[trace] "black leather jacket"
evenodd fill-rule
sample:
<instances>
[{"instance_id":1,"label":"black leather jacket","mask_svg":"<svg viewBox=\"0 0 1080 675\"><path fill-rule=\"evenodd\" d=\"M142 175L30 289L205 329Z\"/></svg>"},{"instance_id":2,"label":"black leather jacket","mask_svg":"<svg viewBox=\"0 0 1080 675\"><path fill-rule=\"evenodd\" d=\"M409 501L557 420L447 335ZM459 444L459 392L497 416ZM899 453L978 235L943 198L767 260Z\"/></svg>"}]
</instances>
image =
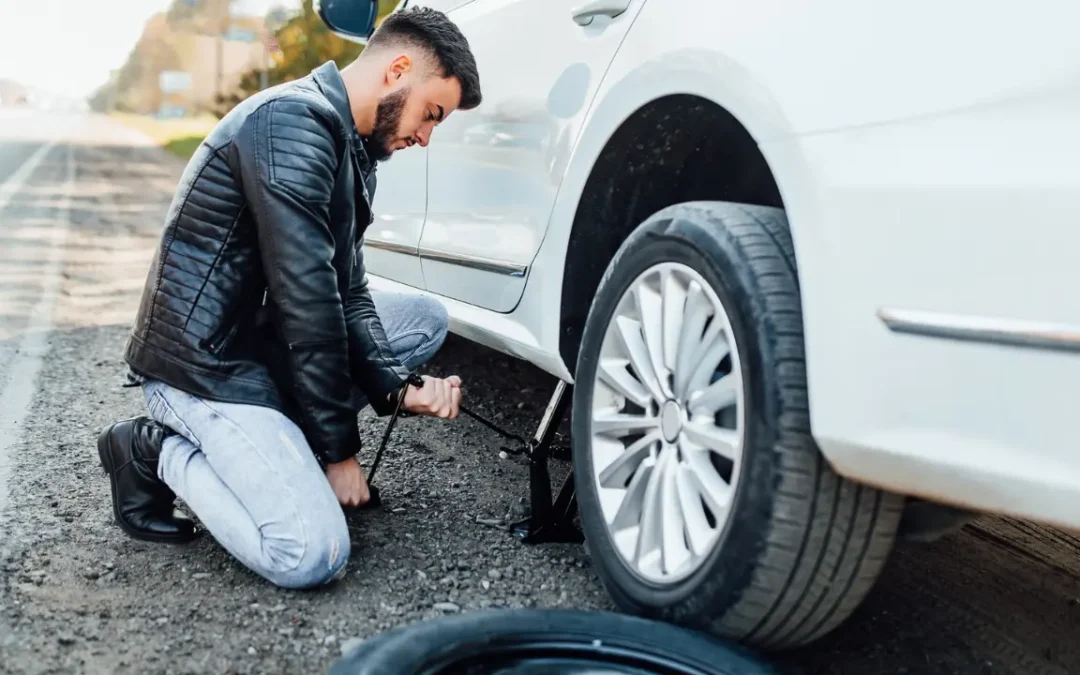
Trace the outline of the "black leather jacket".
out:
<instances>
[{"instance_id":1,"label":"black leather jacket","mask_svg":"<svg viewBox=\"0 0 1080 675\"><path fill-rule=\"evenodd\" d=\"M390 411L389 395L402 387L408 374L390 350L368 290L361 248L363 233L373 220L370 206L376 175L354 125L345 88L336 65L330 61L305 77L251 96L223 118L190 160L177 189L145 287L124 357L136 379L156 379L208 400L268 406L284 412L302 428L316 456L323 462L338 462L357 453L360 443L356 414L363 394L380 415Z\"/></svg>"}]
</instances>

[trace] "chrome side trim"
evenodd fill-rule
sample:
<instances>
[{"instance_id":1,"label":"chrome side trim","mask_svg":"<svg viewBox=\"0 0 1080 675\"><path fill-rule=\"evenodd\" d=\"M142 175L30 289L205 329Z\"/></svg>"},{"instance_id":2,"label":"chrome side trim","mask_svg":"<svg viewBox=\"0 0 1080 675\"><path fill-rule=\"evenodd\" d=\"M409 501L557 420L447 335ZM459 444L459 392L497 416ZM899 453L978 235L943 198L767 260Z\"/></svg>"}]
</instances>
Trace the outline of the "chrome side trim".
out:
<instances>
[{"instance_id":1,"label":"chrome side trim","mask_svg":"<svg viewBox=\"0 0 1080 675\"><path fill-rule=\"evenodd\" d=\"M418 255L418 251L416 247L377 239L365 238L363 246L390 252L414 256Z\"/></svg>"},{"instance_id":2,"label":"chrome side trim","mask_svg":"<svg viewBox=\"0 0 1080 675\"><path fill-rule=\"evenodd\" d=\"M913 335L1053 351L1080 352L1080 326L1063 324L962 315L927 311L894 309L880 309L877 313L878 318L893 332Z\"/></svg>"},{"instance_id":3,"label":"chrome side trim","mask_svg":"<svg viewBox=\"0 0 1080 675\"><path fill-rule=\"evenodd\" d=\"M444 263L515 277L523 277L529 267L519 264L449 252L421 248L418 253L421 258Z\"/></svg>"}]
</instances>

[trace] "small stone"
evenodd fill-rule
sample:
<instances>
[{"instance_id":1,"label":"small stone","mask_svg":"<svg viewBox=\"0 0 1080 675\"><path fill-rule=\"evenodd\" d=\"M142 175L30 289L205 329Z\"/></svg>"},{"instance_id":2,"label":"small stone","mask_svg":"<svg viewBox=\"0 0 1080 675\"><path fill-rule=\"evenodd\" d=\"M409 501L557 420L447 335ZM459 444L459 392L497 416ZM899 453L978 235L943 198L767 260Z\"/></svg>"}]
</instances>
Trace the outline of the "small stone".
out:
<instances>
[{"instance_id":1,"label":"small stone","mask_svg":"<svg viewBox=\"0 0 1080 675\"><path fill-rule=\"evenodd\" d=\"M452 602L439 602L432 605L435 610L447 613L455 613L461 610L460 606Z\"/></svg>"},{"instance_id":2,"label":"small stone","mask_svg":"<svg viewBox=\"0 0 1080 675\"><path fill-rule=\"evenodd\" d=\"M162 626L168 623L169 622L169 618L163 616L156 619L155 622L158 626Z\"/></svg>"},{"instance_id":3,"label":"small stone","mask_svg":"<svg viewBox=\"0 0 1080 675\"><path fill-rule=\"evenodd\" d=\"M504 451L500 451L498 454L499 458L505 460L509 458L508 452Z\"/></svg>"},{"instance_id":4,"label":"small stone","mask_svg":"<svg viewBox=\"0 0 1080 675\"><path fill-rule=\"evenodd\" d=\"M488 572L488 577L494 580L498 580L502 578L502 573L496 569L490 569Z\"/></svg>"},{"instance_id":5,"label":"small stone","mask_svg":"<svg viewBox=\"0 0 1080 675\"><path fill-rule=\"evenodd\" d=\"M418 577L422 580L427 580L428 576L425 572L421 570L416 570Z\"/></svg>"},{"instance_id":6,"label":"small stone","mask_svg":"<svg viewBox=\"0 0 1080 675\"><path fill-rule=\"evenodd\" d=\"M485 590L489 590L491 586L491 582L487 580L483 580L482 579L481 584L484 589Z\"/></svg>"},{"instance_id":7,"label":"small stone","mask_svg":"<svg viewBox=\"0 0 1080 675\"><path fill-rule=\"evenodd\" d=\"M201 573L196 573L192 575L192 579L197 580L201 580L209 578L211 575L210 573L200 572Z\"/></svg>"},{"instance_id":8,"label":"small stone","mask_svg":"<svg viewBox=\"0 0 1080 675\"><path fill-rule=\"evenodd\" d=\"M255 647L249 647L247 651L249 655L253 656L257 655L258 651Z\"/></svg>"},{"instance_id":9,"label":"small stone","mask_svg":"<svg viewBox=\"0 0 1080 675\"><path fill-rule=\"evenodd\" d=\"M66 646L74 645L75 641L75 637L69 634L64 634L57 637L59 644Z\"/></svg>"},{"instance_id":10,"label":"small stone","mask_svg":"<svg viewBox=\"0 0 1080 675\"><path fill-rule=\"evenodd\" d=\"M399 507L392 510L392 513L397 514L401 514L406 512L406 509L403 507Z\"/></svg>"},{"instance_id":11,"label":"small stone","mask_svg":"<svg viewBox=\"0 0 1080 675\"><path fill-rule=\"evenodd\" d=\"M336 635L327 635L323 641L323 645L330 646L336 643L337 639Z\"/></svg>"}]
</instances>

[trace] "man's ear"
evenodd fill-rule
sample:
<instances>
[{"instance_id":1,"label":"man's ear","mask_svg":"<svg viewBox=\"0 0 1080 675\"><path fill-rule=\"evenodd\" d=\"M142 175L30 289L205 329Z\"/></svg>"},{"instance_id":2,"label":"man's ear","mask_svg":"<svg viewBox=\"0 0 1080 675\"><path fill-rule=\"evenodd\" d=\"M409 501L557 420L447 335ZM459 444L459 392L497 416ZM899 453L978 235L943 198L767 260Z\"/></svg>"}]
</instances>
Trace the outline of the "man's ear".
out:
<instances>
[{"instance_id":1,"label":"man's ear","mask_svg":"<svg viewBox=\"0 0 1080 675\"><path fill-rule=\"evenodd\" d=\"M386 69L386 83L392 86L403 76L409 73L413 68L413 63L410 57L406 54L401 54L390 61Z\"/></svg>"}]
</instances>

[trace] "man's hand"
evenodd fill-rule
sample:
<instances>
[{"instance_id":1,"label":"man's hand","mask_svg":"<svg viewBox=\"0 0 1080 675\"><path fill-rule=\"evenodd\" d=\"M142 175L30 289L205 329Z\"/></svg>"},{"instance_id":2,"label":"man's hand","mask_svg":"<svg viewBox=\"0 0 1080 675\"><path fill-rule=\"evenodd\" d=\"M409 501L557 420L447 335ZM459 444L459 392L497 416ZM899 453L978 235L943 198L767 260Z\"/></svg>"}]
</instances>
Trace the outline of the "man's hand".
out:
<instances>
[{"instance_id":1,"label":"man's hand","mask_svg":"<svg viewBox=\"0 0 1080 675\"><path fill-rule=\"evenodd\" d=\"M449 419L457 418L462 393L460 388L461 382L460 377L454 376L444 379L422 376L425 385L421 388L406 384L407 390L403 404L403 408L411 413Z\"/></svg>"},{"instance_id":2,"label":"man's hand","mask_svg":"<svg viewBox=\"0 0 1080 675\"><path fill-rule=\"evenodd\" d=\"M370 491L365 477L359 463L353 457L343 461L327 465L326 474L329 482L340 504L345 507L358 507L367 503L370 499Z\"/></svg>"}]
</instances>

